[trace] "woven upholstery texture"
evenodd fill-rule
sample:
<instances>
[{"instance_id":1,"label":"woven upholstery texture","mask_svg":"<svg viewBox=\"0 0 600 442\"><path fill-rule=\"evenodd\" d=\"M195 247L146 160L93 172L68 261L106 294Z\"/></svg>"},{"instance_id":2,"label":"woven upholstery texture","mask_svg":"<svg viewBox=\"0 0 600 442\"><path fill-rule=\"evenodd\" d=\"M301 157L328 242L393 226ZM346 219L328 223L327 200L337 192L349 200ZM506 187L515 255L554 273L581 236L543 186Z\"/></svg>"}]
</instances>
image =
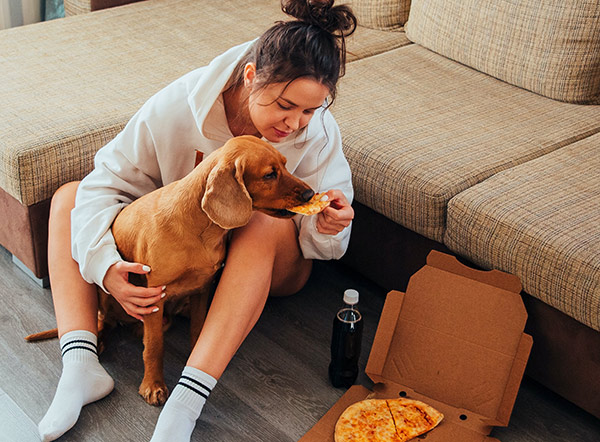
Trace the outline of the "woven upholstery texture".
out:
<instances>
[{"instance_id":1,"label":"woven upholstery texture","mask_svg":"<svg viewBox=\"0 0 600 442\"><path fill-rule=\"evenodd\" d=\"M600 103L600 1L593 0L413 0L406 31L410 40L443 55L512 84L554 99L576 103Z\"/></svg>"},{"instance_id":2,"label":"woven upholstery texture","mask_svg":"<svg viewBox=\"0 0 600 442\"><path fill-rule=\"evenodd\" d=\"M411 0L347 0L345 3L350 5L357 18L360 25L374 29L385 30L396 30L401 28L407 21L410 9Z\"/></svg>"},{"instance_id":3,"label":"woven upholstery texture","mask_svg":"<svg viewBox=\"0 0 600 442\"><path fill-rule=\"evenodd\" d=\"M444 233L447 203L452 197L498 172L533 159L600 131L600 106L582 106L559 102L531 93L459 64L417 45L410 45L351 63L340 85L338 98L332 110L338 121L343 135L344 150L352 169L356 200L402 225L433 240L441 241Z\"/></svg>"},{"instance_id":4,"label":"woven upholstery texture","mask_svg":"<svg viewBox=\"0 0 600 442\"><path fill-rule=\"evenodd\" d=\"M600 217L600 135L594 135L535 160L498 174L458 195L450 201L448 209L448 225L444 241L449 248L486 268L496 268L515 274L521 278L526 292L600 332Z\"/></svg>"},{"instance_id":5,"label":"woven upholstery texture","mask_svg":"<svg viewBox=\"0 0 600 442\"><path fill-rule=\"evenodd\" d=\"M0 41L0 69L2 73L0 119L0 187L27 206L50 198L61 184L83 178L91 169L96 151L117 134L129 119L150 96L183 74L203 65L232 46L257 37L276 21L287 17L279 10L279 0L203 2L201 8L196 0L149 0L129 5L3 31L3 37ZM349 59L366 56L409 43L403 33L393 33L360 28L348 44Z\"/></svg>"}]
</instances>

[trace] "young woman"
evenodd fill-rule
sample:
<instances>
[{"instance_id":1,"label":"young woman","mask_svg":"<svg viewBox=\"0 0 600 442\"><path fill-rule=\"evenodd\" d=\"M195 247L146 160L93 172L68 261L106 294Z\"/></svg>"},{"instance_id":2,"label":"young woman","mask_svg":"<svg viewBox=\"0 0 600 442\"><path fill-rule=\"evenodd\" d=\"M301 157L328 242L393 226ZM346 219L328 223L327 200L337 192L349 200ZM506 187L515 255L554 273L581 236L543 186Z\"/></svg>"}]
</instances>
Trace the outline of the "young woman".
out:
<instances>
[{"instance_id":1,"label":"young woman","mask_svg":"<svg viewBox=\"0 0 600 442\"><path fill-rule=\"evenodd\" d=\"M183 76L149 99L122 131L96 154L95 168L82 182L63 185L52 199L49 229L49 270L64 368L52 404L38 427L44 442L58 438L74 425L83 406L111 393L114 381L99 363L97 355L97 285L113 296L130 315L140 320L154 312L163 292L163 287L138 288L128 283L128 273L146 274L152 270L143 263L124 262L118 253L109 228L122 207L144 194L187 175L194 167L195 148L207 155L236 135L253 135L267 139L288 159L287 168L317 191L326 191L332 205L317 216L276 219L255 211L249 224L232 232L225 266L201 333L182 374L161 413L151 442L189 440L206 399L235 353L260 316L268 295L289 295L301 290L311 273L311 259L338 259L347 248L354 211L350 205L353 194L349 167L343 155L339 130L328 109L345 66L345 37L355 31L356 19L347 6L333 6L333 0L283 0L282 9L297 20L277 23L256 40L230 49L206 66Z\"/></svg>"}]
</instances>

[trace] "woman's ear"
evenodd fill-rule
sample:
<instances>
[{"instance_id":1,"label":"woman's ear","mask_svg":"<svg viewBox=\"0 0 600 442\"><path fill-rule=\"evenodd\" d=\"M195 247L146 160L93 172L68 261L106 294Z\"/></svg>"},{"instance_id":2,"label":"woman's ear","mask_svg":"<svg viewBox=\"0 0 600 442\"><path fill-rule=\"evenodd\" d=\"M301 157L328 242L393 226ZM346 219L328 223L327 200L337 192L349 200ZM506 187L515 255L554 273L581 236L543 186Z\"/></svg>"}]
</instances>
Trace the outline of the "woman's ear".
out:
<instances>
[{"instance_id":1,"label":"woman's ear","mask_svg":"<svg viewBox=\"0 0 600 442\"><path fill-rule=\"evenodd\" d=\"M252 84L254 80L256 73L256 67L255 63L251 62L250 62L245 65L244 70L244 85L249 88Z\"/></svg>"}]
</instances>

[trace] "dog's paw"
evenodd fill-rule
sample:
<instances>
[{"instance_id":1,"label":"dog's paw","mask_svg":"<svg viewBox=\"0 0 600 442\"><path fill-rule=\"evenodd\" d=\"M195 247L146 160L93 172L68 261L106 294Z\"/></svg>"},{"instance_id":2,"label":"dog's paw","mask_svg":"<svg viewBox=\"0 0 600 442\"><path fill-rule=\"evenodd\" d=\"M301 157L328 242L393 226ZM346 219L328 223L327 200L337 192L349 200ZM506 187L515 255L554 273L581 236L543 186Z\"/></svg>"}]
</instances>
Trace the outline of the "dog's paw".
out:
<instances>
[{"instance_id":1,"label":"dog's paw","mask_svg":"<svg viewBox=\"0 0 600 442\"><path fill-rule=\"evenodd\" d=\"M139 389L139 393L149 405L160 406L164 404L168 397L169 392L167 386L162 382L154 381L156 382L142 382Z\"/></svg>"}]
</instances>

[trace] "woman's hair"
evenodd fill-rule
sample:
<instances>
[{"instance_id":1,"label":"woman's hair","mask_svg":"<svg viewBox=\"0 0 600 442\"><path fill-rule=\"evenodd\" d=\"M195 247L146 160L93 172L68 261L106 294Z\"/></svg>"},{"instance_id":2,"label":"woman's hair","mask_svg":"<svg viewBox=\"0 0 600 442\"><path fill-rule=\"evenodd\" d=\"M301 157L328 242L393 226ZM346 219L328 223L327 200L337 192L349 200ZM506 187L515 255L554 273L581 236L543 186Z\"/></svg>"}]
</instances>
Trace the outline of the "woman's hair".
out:
<instances>
[{"instance_id":1,"label":"woman's hair","mask_svg":"<svg viewBox=\"0 0 600 442\"><path fill-rule=\"evenodd\" d=\"M232 76L230 86L239 86L243 81L244 66L249 62L256 64L256 75L252 86L258 89L274 83L289 83L298 78L305 77L311 78L327 87L331 97L331 103L335 98L338 79L344 75L346 58L345 38L353 33L357 24L357 20L350 8L346 5L333 6L334 0L281 0L282 11L295 18L295 20L278 22L264 33L255 43L244 59L239 63Z\"/></svg>"}]
</instances>

